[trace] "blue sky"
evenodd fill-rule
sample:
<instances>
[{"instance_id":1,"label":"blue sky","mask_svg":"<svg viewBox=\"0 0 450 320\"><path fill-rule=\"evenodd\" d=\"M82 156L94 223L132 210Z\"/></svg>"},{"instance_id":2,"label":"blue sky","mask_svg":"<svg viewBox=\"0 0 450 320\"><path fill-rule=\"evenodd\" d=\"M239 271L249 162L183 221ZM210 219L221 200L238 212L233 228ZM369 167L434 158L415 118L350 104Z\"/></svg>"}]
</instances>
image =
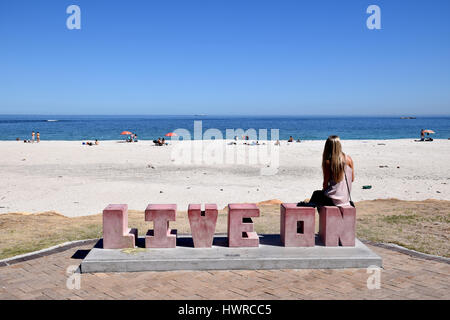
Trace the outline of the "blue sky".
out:
<instances>
[{"instance_id":1,"label":"blue sky","mask_svg":"<svg viewBox=\"0 0 450 320\"><path fill-rule=\"evenodd\" d=\"M338 115L381 115L450 114L450 0L416 1L372 1L228 0L132 0L128 1L0 0L0 114L181 114ZM67 30L66 25L66 9L71 3L81 7L81 30ZM371 3L380 6L382 30L369 30L366 26L366 9Z\"/></svg>"}]
</instances>

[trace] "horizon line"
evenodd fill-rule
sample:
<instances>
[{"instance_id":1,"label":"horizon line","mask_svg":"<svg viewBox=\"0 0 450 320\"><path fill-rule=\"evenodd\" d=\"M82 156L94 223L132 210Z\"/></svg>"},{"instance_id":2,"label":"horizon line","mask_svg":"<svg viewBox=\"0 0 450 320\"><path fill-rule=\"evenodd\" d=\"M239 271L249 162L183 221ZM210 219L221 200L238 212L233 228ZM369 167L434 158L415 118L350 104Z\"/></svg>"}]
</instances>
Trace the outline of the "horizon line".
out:
<instances>
[{"instance_id":1,"label":"horizon line","mask_svg":"<svg viewBox=\"0 0 450 320\"><path fill-rule=\"evenodd\" d=\"M159 117L164 116L177 117L175 116L206 117L212 116L229 117L450 117L450 114L344 114L327 114L329 115L321 114L263 114L259 115L251 114L205 114L201 113L187 114L68 114L46 113L0 113L0 116L70 116L103 116L126 117L149 116L154 116Z\"/></svg>"}]
</instances>

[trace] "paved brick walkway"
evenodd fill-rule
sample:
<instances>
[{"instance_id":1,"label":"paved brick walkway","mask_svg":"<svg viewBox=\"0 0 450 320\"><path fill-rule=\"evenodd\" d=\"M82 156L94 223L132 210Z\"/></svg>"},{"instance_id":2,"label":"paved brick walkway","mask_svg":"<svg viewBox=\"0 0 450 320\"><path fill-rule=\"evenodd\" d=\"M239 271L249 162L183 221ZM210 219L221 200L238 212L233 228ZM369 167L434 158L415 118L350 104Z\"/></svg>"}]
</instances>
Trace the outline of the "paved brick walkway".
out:
<instances>
[{"instance_id":1,"label":"paved brick walkway","mask_svg":"<svg viewBox=\"0 0 450 320\"><path fill-rule=\"evenodd\" d=\"M193 271L92 274L81 274L81 289L67 290L66 283L68 276L65 271L69 265L79 265L81 259L72 257L78 250L90 249L93 245L85 245L40 258L0 268L0 299L450 299L450 264L411 257L402 253L373 246L368 246L383 258L384 268L381 275L381 289L368 290L366 285L369 274L363 269L331 270L268 270L246 271Z\"/></svg>"}]
</instances>

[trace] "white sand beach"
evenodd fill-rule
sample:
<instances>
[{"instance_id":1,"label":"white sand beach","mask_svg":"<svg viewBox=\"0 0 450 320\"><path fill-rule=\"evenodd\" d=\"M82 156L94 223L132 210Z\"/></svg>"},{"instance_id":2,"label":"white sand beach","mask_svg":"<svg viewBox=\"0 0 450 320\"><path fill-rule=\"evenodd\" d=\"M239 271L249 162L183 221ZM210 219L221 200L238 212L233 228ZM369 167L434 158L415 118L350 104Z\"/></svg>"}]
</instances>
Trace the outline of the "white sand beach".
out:
<instances>
[{"instance_id":1,"label":"white sand beach","mask_svg":"<svg viewBox=\"0 0 450 320\"><path fill-rule=\"evenodd\" d=\"M150 141L141 141L137 143L120 143L116 141L101 141L99 146L86 146L77 141L43 141L34 144L2 141L0 145L1 154L0 161L0 213L22 212L31 213L54 211L70 217L97 214L110 203L127 203L130 209L144 210L149 203L176 203L179 210L186 210L189 203L216 203L221 207L238 202L258 202L276 198L284 202L297 202L309 197L314 189L320 189L322 181L321 160L324 141L304 141L300 143L282 141L279 149L279 167L276 174L261 173L261 168L267 168L266 164L211 163L210 159L202 163L177 163L180 157L174 148L190 142L169 141L169 146L157 147ZM412 140L343 140L344 152L352 156L355 164L356 179L353 185L353 201L393 198L408 200L443 199L450 200L450 140L436 140L432 142L416 142ZM252 146L242 145L243 141L238 141L238 146L227 145L230 141L208 141L203 149L223 146L226 154L244 155L257 150L263 152L267 146ZM195 155L201 155L200 146L201 142L197 140ZM372 185L370 190L362 190L363 185Z\"/></svg>"}]
</instances>

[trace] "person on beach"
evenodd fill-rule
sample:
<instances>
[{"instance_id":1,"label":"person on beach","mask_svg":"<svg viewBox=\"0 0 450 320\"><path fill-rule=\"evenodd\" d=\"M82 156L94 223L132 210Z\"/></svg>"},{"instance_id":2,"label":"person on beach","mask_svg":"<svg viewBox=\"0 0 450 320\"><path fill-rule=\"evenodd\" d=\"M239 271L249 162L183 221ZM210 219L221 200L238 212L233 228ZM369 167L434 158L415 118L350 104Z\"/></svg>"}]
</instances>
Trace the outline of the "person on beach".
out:
<instances>
[{"instance_id":1,"label":"person on beach","mask_svg":"<svg viewBox=\"0 0 450 320\"><path fill-rule=\"evenodd\" d=\"M289 137L288 142L293 142L294 141L292 136L290 136L290 139Z\"/></svg>"},{"instance_id":2,"label":"person on beach","mask_svg":"<svg viewBox=\"0 0 450 320\"><path fill-rule=\"evenodd\" d=\"M322 190L314 191L309 202L302 202L298 203L298 206L308 206L312 207L331 206L344 206L351 205L350 195L351 191L352 183L354 180L354 166L352 158L344 153L343 154L340 138L334 135L329 137L325 144L322 159L323 182L323 186Z\"/></svg>"},{"instance_id":3,"label":"person on beach","mask_svg":"<svg viewBox=\"0 0 450 320\"><path fill-rule=\"evenodd\" d=\"M99 145L99 144L98 140L95 140L95 142L89 142L91 141L83 142L82 141L82 145L86 145L90 146Z\"/></svg>"},{"instance_id":4,"label":"person on beach","mask_svg":"<svg viewBox=\"0 0 450 320\"><path fill-rule=\"evenodd\" d=\"M153 140L153 143L158 146L162 146L162 142L160 136L157 140Z\"/></svg>"},{"instance_id":5,"label":"person on beach","mask_svg":"<svg viewBox=\"0 0 450 320\"><path fill-rule=\"evenodd\" d=\"M38 144L40 141L40 134L38 131L36 134L36 140Z\"/></svg>"},{"instance_id":6,"label":"person on beach","mask_svg":"<svg viewBox=\"0 0 450 320\"><path fill-rule=\"evenodd\" d=\"M33 144L35 140L35 133L36 132L32 131L32 137L31 140Z\"/></svg>"},{"instance_id":7,"label":"person on beach","mask_svg":"<svg viewBox=\"0 0 450 320\"><path fill-rule=\"evenodd\" d=\"M419 140L424 141L425 139L425 132L424 131L426 130L422 129L421 132L421 139Z\"/></svg>"}]
</instances>

